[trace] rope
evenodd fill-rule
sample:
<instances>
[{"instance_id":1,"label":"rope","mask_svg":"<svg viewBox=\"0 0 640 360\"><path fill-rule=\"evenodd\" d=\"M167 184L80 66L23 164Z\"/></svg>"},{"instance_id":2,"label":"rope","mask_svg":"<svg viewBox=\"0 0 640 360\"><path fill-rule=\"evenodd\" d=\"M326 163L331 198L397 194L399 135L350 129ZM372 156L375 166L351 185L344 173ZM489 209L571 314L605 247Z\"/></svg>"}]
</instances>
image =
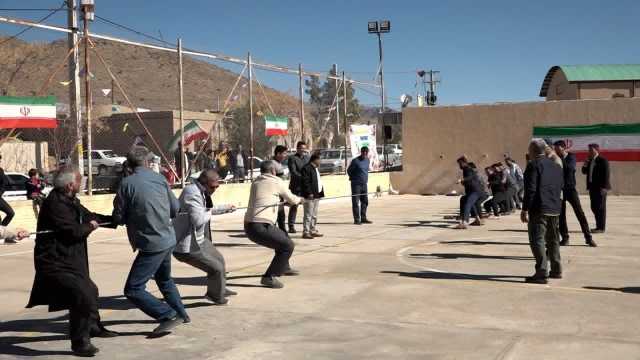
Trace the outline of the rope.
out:
<instances>
[{"instance_id":1,"label":"rope","mask_svg":"<svg viewBox=\"0 0 640 360\"><path fill-rule=\"evenodd\" d=\"M373 194L379 197L382 195L382 191L375 191L377 192L372 192L356 194L340 196L320 198L316 200L321 201L330 200L344 198L349 198L358 196L371 195ZM276 203L254 207L238 207L234 209L236 210L262 209L265 208L276 207L287 204L287 202L280 202ZM35 235L55 233L55 230L42 230L40 231L30 232L29 235ZM106 222L102 223L99 223L99 226L104 226L113 225L113 222ZM180 212L176 215L188 215L188 212ZM214 216L221 215L223 214L214 214Z\"/></svg>"},{"instance_id":2,"label":"rope","mask_svg":"<svg viewBox=\"0 0 640 360\"><path fill-rule=\"evenodd\" d=\"M271 113L275 115L274 109L273 108L270 102L262 85L260 81L258 80L256 72L254 72L253 75L255 79L255 80L259 86L259 87L264 98Z\"/></svg>"}]
</instances>

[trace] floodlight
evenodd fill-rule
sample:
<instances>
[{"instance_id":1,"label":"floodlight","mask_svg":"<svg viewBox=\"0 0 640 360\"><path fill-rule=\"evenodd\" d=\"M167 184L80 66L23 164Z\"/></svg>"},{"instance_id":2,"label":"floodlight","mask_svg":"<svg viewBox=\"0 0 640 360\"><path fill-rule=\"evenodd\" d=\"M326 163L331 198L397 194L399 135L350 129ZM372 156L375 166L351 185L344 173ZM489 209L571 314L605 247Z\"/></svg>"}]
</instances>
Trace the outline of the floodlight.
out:
<instances>
[{"instance_id":1,"label":"floodlight","mask_svg":"<svg viewBox=\"0 0 640 360\"><path fill-rule=\"evenodd\" d=\"M389 20L382 20L384 21L380 21L379 30L382 33L386 33L390 32L391 25Z\"/></svg>"},{"instance_id":2,"label":"floodlight","mask_svg":"<svg viewBox=\"0 0 640 360\"><path fill-rule=\"evenodd\" d=\"M368 32L371 33L378 33L379 29L379 25L377 21L372 21L368 22Z\"/></svg>"}]
</instances>

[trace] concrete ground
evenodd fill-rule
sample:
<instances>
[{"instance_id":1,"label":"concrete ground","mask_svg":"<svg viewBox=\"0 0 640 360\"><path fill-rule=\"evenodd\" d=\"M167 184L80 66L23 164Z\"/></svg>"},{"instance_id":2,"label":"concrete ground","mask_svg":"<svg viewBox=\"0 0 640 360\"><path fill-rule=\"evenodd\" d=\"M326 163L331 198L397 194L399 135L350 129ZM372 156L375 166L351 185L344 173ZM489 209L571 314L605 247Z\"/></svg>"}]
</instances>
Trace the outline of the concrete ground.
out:
<instances>
[{"instance_id":1,"label":"concrete ground","mask_svg":"<svg viewBox=\"0 0 640 360\"><path fill-rule=\"evenodd\" d=\"M301 276L283 278L285 289L275 290L260 287L259 279L273 253L249 242L242 232L240 213L216 217L214 240L227 259L229 287L239 292L226 307L211 306L204 298L204 273L174 261L174 275L193 322L177 329L173 334L159 339L146 339L155 324L120 295L133 257L123 230L100 230L90 238L90 264L93 278L101 290L101 316L108 327L124 334L119 338L94 340L101 351L97 358L113 359L351 359L640 359L640 231L637 226L640 213L640 197L609 197L608 233L594 236L600 248L585 247L580 233L572 232L571 246L561 248L565 278L546 285L523 284L523 277L534 272L525 227L516 214L466 231L448 229L455 222L444 217L455 212L458 197L387 196L371 200L370 215L374 225L353 226L348 201L321 203L320 230L327 236L307 241L295 234L296 250L291 264L302 272ZM45 308L25 309L33 277L32 240L14 246L0 246L0 262L2 305L0 309L0 358L30 357L65 358L70 354L65 312L48 313ZM578 230L574 215L570 214L570 229ZM587 199L582 199L592 223Z\"/></svg>"}]
</instances>

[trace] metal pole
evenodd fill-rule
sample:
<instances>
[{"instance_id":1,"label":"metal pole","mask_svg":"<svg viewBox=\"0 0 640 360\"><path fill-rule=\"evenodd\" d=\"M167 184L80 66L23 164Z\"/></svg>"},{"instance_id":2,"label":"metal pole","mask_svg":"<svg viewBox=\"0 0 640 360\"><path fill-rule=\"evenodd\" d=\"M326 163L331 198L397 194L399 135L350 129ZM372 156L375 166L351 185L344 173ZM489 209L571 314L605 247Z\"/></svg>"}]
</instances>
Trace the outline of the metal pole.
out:
<instances>
[{"instance_id":1,"label":"metal pole","mask_svg":"<svg viewBox=\"0 0 640 360\"><path fill-rule=\"evenodd\" d=\"M180 132L180 158L176 159L176 163L179 161L181 165L180 178L181 176L181 187L184 188L185 184L185 170L186 165L184 160L185 156L184 137L184 98L183 75L182 46L182 39L178 38L178 65L179 97L179 110Z\"/></svg>"},{"instance_id":2,"label":"metal pole","mask_svg":"<svg viewBox=\"0 0 640 360\"><path fill-rule=\"evenodd\" d=\"M305 118L304 109L304 89L303 76L304 74L302 69L302 65L303 64L299 63L298 71L299 79L299 89L300 105L299 114L301 134L301 140L305 142L304 125L304 116Z\"/></svg>"},{"instance_id":3,"label":"metal pole","mask_svg":"<svg viewBox=\"0 0 640 360\"><path fill-rule=\"evenodd\" d=\"M250 175L250 181L253 181L253 170L254 148L254 125L253 102L253 82L252 65L252 61L250 52L249 51L247 60L248 68L248 75L249 83L248 87L249 95L249 101L250 123L250 169L249 168Z\"/></svg>"},{"instance_id":4,"label":"metal pole","mask_svg":"<svg viewBox=\"0 0 640 360\"><path fill-rule=\"evenodd\" d=\"M339 90L339 86L340 82L337 78L335 81L335 86L336 112L336 116L337 134L340 134L340 107ZM338 69L337 64L333 64L333 69L334 75L338 76Z\"/></svg>"},{"instance_id":5,"label":"metal pole","mask_svg":"<svg viewBox=\"0 0 640 360\"><path fill-rule=\"evenodd\" d=\"M74 148L74 163L77 164L80 174L84 176L83 145L82 116L82 105L80 82L79 49L77 45L78 41L78 22L77 5L76 0L67 0L68 11L67 13L68 27L72 32L68 34L68 43L69 48L74 47L72 55L69 60L69 78L73 80L69 87L70 109L71 120L75 120L76 128L76 140Z\"/></svg>"},{"instance_id":6,"label":"metal pole","mask_svg":"<svg viewBox=\"0 0 640 360\"><path fill-rule=\"evenodd\" d=\"M343 93L343 107L344 115L343 119L344 123L344 133L345 155L345 173L347 169L347 160L350 155L348 152L348 142L349 130L347 122L348 115L347 102L347 85L346 80L345 73L346 72L342 71Z\"/></svg>"},{"instance_id":7,"label":"metal pole","mask_svg":"<svg viewBox=\"0 0 640 360\"><path fill-rule=\"evenodd\" d=\"M381 102L381 113L385 112L386 105L385 102L384 80L383 73L383 51L381 34L377 32L379 43L379 57L380 69L379 74L380 78Z\"/></svg>"},{"instance_id":8,"label":"metal pole","mask_svg":"<svg viewBox=\"0 0 640 360\"><path fill-rule=\"evenodd\" d=\"M86 108L87 130L87 157L88 171L87 178L88 196L92 195L93 182L92 159L92 121L91 117L92 103L92 99L90 81L90 72L89 49L89 22L87 13L85 12L83 19L84 31L84 58L85 94Z\"/></svg>"}]
</instances>

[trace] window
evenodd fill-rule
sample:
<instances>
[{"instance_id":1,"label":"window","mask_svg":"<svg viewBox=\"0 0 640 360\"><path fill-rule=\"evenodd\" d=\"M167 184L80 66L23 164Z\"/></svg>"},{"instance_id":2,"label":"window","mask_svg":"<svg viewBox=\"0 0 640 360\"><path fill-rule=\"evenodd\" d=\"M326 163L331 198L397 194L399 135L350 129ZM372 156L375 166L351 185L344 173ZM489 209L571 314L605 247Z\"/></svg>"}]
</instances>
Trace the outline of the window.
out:
<instances>
[{"instance_id":1,"label":"window","mask_svg":"<svg viewBox=\"0 0 640 360\"><path fill-rule=\"evenodd\" d=\"M101 159L101 157L99 153L94 151L92 151L91 158L94 159Z\"/></svg>"}]
</instances>

